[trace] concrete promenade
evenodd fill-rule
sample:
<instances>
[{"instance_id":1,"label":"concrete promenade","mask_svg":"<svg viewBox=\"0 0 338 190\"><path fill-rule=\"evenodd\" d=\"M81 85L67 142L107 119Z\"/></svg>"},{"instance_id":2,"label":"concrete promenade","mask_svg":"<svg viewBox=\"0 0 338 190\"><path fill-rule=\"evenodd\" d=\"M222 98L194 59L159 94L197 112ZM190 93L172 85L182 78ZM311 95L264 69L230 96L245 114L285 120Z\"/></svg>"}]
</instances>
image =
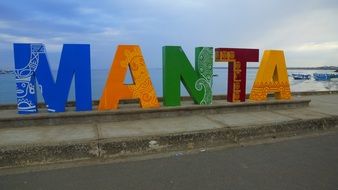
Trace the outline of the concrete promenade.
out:
<instances>
[{"instance_id":1,"label":"concrete promenade","mask_svg":"<svg viewBox=\"0 0 338 190\"><path fill-rule=\"evenodd\" d=\"M0 109L0 167L4 168L8 167L81 160L115 158L144 154L202 148L239 143L259 138L275 138L325 130L336 130L338 125L338 94L334 92L334 94L301 96L296 94L291 101L282 101L270 100L266 102L258 103L249 101L245 103L228 103L224 100L215 100L213 105L207 106L194 105L189 101L185 101L181 107L141 110L137 104L127 104L121 105L121 109L114 111L100 112L96 111L90 112L74 112L71 107L66 113L47 113L43 110L38 114L27 115L23 116L16 114L16 110L10 109Z\"/></svg>"}]
</instances>

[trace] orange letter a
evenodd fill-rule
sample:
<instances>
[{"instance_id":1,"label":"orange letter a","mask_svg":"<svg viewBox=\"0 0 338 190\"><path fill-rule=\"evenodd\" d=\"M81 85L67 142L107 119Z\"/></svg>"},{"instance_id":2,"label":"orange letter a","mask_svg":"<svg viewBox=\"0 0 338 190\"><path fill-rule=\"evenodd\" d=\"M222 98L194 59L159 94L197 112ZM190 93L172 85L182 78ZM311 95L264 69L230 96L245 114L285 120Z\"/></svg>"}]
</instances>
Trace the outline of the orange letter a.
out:
<instances>
[{"instance_id":1,"label":"orange letter a","mask_svg":"<svg viewBox=\"0 0 338 190\"><path fill-rule=\"evenodd\" d=\"M118 45L114 60L112 64L106 84L101 98L99 103L98 110L102 110L117 109L118 105L120 99L139 99L141 108L154 108L159 107L159 103L143 58L140 47L136 45ZM129 66L134 84L124 84L126 73Z\"/></svg>"},{"instance_id":2,"label":"orange letter a","mask_svg":"<svg viewBox=\"0 0 338 190\"><path fill-rule=\"evenodd\" d=\"M276 99L290 99L291 97L290 87L288 77L285 61L284 55L283 51L272 50L265 51L257 74L256 79L252 88L249 99L252 100L258 101L262 100L266 100L269 93L275 93Z\"/></svg>"}]
</instances>

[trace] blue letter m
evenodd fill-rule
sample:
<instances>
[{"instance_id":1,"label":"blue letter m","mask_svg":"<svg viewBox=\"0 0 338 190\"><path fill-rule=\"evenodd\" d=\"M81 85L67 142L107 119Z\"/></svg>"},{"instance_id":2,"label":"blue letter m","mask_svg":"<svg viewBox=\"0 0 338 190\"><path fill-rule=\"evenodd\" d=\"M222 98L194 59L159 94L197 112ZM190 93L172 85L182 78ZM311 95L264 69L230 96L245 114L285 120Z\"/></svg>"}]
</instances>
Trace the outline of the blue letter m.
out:
<instances>
[{"instance_id":1,"label":"blue letter m","mask_svg":"<svg viewBox=\"0 0 338 190\"><path fill-rule=\"evenodd\" d=\"M63 48L56 81L54 80L48 63L45 46L42 44L14 44L15 69L17 90L17 94L18 112L23 114L28 113L33 113L37 112L36 80L49 111L56 112L64 112L66 105L73 76L75 76L75 87L76 109L78 111L92 110L91 86L90 63L90 46L85 44L81 45L75 44L65 44Z\"/></svg>"}]
</instances>

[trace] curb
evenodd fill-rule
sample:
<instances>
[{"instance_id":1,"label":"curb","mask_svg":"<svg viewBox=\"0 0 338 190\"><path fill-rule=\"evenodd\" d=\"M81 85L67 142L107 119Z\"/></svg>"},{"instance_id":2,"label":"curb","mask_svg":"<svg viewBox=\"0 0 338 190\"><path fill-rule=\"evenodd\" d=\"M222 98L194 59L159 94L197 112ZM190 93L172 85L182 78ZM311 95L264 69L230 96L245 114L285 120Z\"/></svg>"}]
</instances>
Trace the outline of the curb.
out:
<instances>
[{"instance_id":1,"label":"curb","mask_svg":"<svg viewBox=\"0 0 338 190\"><path fill-rule=\"evenodd\" d=\"M21 166L34 165L61 162L82 160L129 157L142 154L146 154L202 148L246 142L255 139L263 139L298 135L300 134L311 133L328 130L337 129L338 125L338 116L331 116L318 119L301 120L299 119L286 122L253 126L249 126L233 128L225 128L181 133L169 134L154 136L145 136L128 138L98 139L97 141L79 142L69 142L61 144L43 145L36 144L32 145L15 146L9 147L0 147L0 168L7 168Z\"/></svg>"},{"instance_id":2,"label":"curb","mask_svg":"<svg viewBox=\"0 0 338 190\"><path fill-rule=\"evenodd\" d=\"M307 107L311 101L307 99L296 99L292 100L277 100L261 102L246 102L208 105L194 105L175 107L162 107L155 109L147 109L133 108L125 110L121 109L105 111L76 112L72 111L60 113L48 113L25 115L16 114L6 118L0 118L0 128L26 127L33 126L44 126L72 124L86 124L90 123L94 124L100 122L109 122L133 120L156 118L172 117L176 117L192 115L198 115L235 112L252 111L260 111L274 109L283 109Z\"/></svg>"}]
</instances>

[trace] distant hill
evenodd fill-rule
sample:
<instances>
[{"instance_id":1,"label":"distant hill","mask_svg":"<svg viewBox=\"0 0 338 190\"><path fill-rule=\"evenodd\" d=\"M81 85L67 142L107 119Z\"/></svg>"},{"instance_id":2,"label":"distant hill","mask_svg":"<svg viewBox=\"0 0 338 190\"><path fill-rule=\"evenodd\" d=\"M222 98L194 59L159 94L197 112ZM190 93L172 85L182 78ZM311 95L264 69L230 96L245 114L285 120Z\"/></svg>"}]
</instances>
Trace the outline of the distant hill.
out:
<instances>
[{"instance_id":1,"label":"distant hill","mask_svg":"<svg viewBox=\"0 0 338 190\"><path fill-rule=\"evenodd\" d=\"M299 69L312 70L338 70L338 66L322 66L320 67L289 67L287 68L291 70L295 69Z\"/></svg>"},{"instance_id":2,"label":"distant hill","mask_svg":"<svg viewBox=\"0 0 338 190\"><path fill-rule=\"evenodd\" d=\"M0 74L13 74L14 72L15 71L9 70L4 70L0 69Z\"/></svg>"}]
</instances>

